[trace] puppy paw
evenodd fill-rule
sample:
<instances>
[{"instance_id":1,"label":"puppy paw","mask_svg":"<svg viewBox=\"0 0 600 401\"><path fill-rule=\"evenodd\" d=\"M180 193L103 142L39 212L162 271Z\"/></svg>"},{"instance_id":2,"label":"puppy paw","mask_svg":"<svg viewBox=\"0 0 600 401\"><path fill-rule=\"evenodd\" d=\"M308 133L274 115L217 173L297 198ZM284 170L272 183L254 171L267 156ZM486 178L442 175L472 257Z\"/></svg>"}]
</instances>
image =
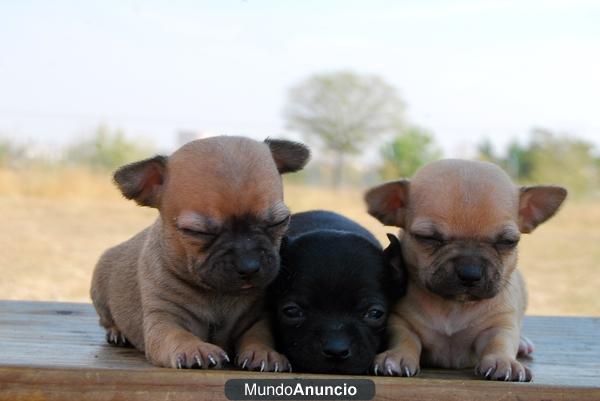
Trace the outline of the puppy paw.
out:
<instances>
[{"instance_id":1,"label":"puppy paw","mask_svg":"<svg viewBox=\"0 0 600 401\"><path fill-rule=\"evenodd\" d=\"M378 354L375 358L373 365L373 372L375 375L396 376L401 376L408 377L417 375L420 371L419 360L413 357L403 353L400 351L391 350Z\"/></svg>"},{"instance_id":2,"label":"puppy paw","mask_svg":"<svg viewBox=\"0 0 600 401\"><path fill-rule=\"evenodd\" d=\"M131 347L132 345L122 333L115 326L106 329L106 340L109 344L117 346L127 347Z\"/></svg>"},{"instance_id":3,"label":"puppy paw","mask_svg":"<svg viewBox=\"0 0 600 401\"><path fill-rule=\"evenodd\" d=\"M518 351L518 356L521 357L526 357L533 353L534 349L534 345L532 341L526 337L521 335L520 339Z\"/></svg>"},{"instance_id":4,"label":"puppy paw","mask_svg":"<svg viewBox=\"0 0 600 401\"><path fill-rule=\"evenodd\" d=\"M263 371L272 372L291 372L292 370L291 364L285 356L269 348L261 348L254 349L247 349L241 352L236 359L236 365L243 370Z\"/></svg>"},{"instance_id":5,"label":"puppy paw","mask_svg":"<svg viewBox=\"0 0 600 401\"><path fill-rule=\"evenodd\" d=\"M181 369L199 369L222 368L230 361L226 352L218 346L198 340L182 344L176 347L170 358L171 367Z\"/></svg>"},{"instance_id":6,"label":"puppy paw","mask_svg":"<svg viewBox=\"0 0 600 401\"><path fill-rule=\"evenodd\" d=\"M483 357L475 369L475 373L484 378L490 380L513 381L526 382L531 381L533 377L531 370L515 359L491 355Z\"/></svg>"}]
</instances>

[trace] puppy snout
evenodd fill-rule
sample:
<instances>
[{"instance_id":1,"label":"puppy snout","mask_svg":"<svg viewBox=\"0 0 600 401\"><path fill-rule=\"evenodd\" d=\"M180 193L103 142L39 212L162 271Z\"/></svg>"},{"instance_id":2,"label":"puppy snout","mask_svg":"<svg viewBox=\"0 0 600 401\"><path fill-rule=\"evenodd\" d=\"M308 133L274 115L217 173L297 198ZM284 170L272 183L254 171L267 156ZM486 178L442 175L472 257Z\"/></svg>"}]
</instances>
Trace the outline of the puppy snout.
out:
<instances>
[{"instance_id":1,"label":"puppy snout","mask_svg":"<svg viewBox=\"0 0 600 401\"><path fill-rule=\"evenodd\" d=\"M477 264L469 263L470 264L459 265L456 270L456 274L463 284L467 286L472 286L477 284L483 277L483 268L481 264Z\"/></svg>"},{"instance_id":2,"label":"puppy snout","mask_svg":"<svg viewBox=\"0 0 600 401\"><path fill-rule=\"evenodd\" d=\"M236 265L236 270L240 276L244 277L248 277L253 275L259 271L261 267L261 262L259 258L241 258Z\"/></svg>"},{"instance_id":3,"label":"puppy snout","mask_svg":"<svg viewBox=\"0 0 600 401\"><path fill-rule=\"evenodd\" d=\"M330 338L325 340L322 345L322 353L325 357L330 359L345 360L351 356L350 343L349 339L345 338L335 337L337 338Z\"/></svg>"}]
</instances>

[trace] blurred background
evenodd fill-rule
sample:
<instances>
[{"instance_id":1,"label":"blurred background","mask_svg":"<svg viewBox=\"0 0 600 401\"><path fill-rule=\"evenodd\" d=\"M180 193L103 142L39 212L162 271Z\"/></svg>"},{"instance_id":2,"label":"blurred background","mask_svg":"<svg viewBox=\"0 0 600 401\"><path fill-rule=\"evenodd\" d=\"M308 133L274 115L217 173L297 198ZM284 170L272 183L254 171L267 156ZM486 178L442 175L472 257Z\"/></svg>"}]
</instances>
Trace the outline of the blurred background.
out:
<instances>
[{"instance_id":1,"label":"blurred background","mask_svg":"<svg viewBox=\"0 0 600 401\"><path fill-rule=\"evenodd\" d=\"M111 182L111 172L119 165L159 153L168 154L187 141L219 134L286 138L304 141L313 148L313 158L305 171L286 177L286 201L294 212L316 208L333 209L361 222L381 238L396 229L383 227L366 214L361 195L366 187L391 179L410 176L425 162L448 157L488 160L501 165L519 184L543 183L565 185L571 195L559 214L522 241L519 263L530 287L530 314L600 316L600 107L600 4L596 1L469 1L230 1L1 1L0 10L0 299L87 301L92 267L103 250L131 236L154 220L157 211L139 207L123 199Z\"/></svg>"}]
</instances>

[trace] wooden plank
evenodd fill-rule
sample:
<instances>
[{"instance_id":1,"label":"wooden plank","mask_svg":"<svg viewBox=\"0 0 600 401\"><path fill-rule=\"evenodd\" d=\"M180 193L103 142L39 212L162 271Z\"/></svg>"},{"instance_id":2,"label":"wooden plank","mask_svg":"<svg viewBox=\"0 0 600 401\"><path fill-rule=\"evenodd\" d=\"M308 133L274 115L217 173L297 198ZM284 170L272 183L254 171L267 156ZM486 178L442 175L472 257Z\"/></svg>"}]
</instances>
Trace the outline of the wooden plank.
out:
<instances>
[{"instance_id":1,"label":"wooden plank","mask_svg":"<svg viewBox=\"0 0 600 401\"><path fill-rule=\"evenodd\" d=\"M103 332L97 323L97 317L90 304L0 301L0 399L111 399L153 400L158 399L225 400L223 389L225 381L232 378L328 378L341 376L254 373L237 371L185 371L157 368L147 363L142 354L132 349L113 347L105 343ZM426 370L417 378L394 378L372 377L376 384L377 399L386 400L528 400L600 400L600 318L586 318L528 317L525 322L525 332L534 342L537 348L533 359L525 361L534 371L535 379L534 383L509 383L478 380L470 370Z\"/></svg>"}]
</instances>

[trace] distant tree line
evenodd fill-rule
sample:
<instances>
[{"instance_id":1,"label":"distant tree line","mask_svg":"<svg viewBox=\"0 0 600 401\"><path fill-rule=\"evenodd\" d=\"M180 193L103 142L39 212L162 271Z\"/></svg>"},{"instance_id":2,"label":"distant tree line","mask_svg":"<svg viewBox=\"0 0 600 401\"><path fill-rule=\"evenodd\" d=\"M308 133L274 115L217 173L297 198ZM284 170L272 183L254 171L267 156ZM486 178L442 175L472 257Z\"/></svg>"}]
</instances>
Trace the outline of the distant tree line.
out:
<instances>
[{"instance_id":1,"label":"distant tree line","mask_svg":"<svg viewBox=\"0 0 600 401\"><path fill-rule=\"evenodd\" d=\"M284 118L289 128L300 133L308 144L323 157L312 162L305 171L288 178L297 182L322 183L326 180L336 187L345 181L354 185L371 184L376 181L410 177L421 166L443 156L432 132L407 121L404 111L406 106L395 87L377 76L344 71L313 75L290 89L284 111ZM518 183L553 183L567 186L573 194L599 193L600 189L600 156L592 144L567 133L558 133L542 128L535 128L529 133L527 141L514 140L503 150L498 151L487 138L478 145L476 158L499 164ZM101 125L93 133L65 147L63 156L51 162L56 164L85 167L101 171L110 171L123 164L153 155L156 151L149 141L129 139L121 130ZM30 159L40 163L40 156L30 155L26 146L19 146L0 138L0 167L7 168L16 167ZM379 165L366 171L354 169L349 159L379 143Z\"/></svg>"},{"instance_id":2,"label":"distant tree line","mask_svg":"<svg viewBox=\"0 0 600 401\"><path fill-rule=\"evenodd\" d=\"M73 166L81 166L100 171L111 171L124 164L150 156L156 152L154 147L148 140L138 140L127 138L121 129L111 129L107 124L101 124L92 133L83 137L66 146L60 156L49 157L42 153L33 152L31 147L22 144L18 145L6 139L0 138L0 168L15 168L34 165Z\"/></svg>"},{"instance_id":3,"label":"distant tree line","mask_svg":"<svg viewBox=\"0 0 600 401\"><path fill-rule=\"evenodd\" d=\"M528 142L522 143L513 139L502 154L497 153L488 139L484 140L478 147L478 154L480 159L492 162L504 168L512 178L521 183L555 183L567 186L573 194L583 194L597 191L600 186L600 159L593 144L566 133L558 133L542 128L535 128L530 133Z\"/></svg>"},{"instance_id":4,"label":"distant tree line","mask_svg":"<svg viewBox=\"0 0 600 401\"><path fill-rule=\"evenodd\" d=\"M330 155L334 172L331 176L332 184L338 187L343 180L342 174L348 158L365 150L368 144L384 142L380 149L381 164L378 169L378 179L392 179L411 176L422 165L442 157L442 152L436 143L432 132L409 123L404 114L405 104L394 87L379 77L343 71L319 74L309 77L290 89L284 111L288 127L302 134L308 143ZM565 133L554 133L547 129L537 128L530 133L528 142L512 141L504 152L497 152L488 138L478 145L476 158L496 163L505 169L519 183L554 183L567 186L574 194L598 192L600 185L600 157L592 144Z\"/></svg>"},{"instance_id":5,"label":"distant tree line","mask_svg":"<svg viewBox=\"0 0 600 401\"><path fill-rule=\"evenodd\" d=\"M112 170L124 164L150 156L155 152L154 147L147 141L143 141L128 139L121 129L112 130L106 125L100 125L92 135L74 143L67 147L65 154L65 159L66 163L85 165L95 169L108 170Z\"/></svg>"}]
</instances>

